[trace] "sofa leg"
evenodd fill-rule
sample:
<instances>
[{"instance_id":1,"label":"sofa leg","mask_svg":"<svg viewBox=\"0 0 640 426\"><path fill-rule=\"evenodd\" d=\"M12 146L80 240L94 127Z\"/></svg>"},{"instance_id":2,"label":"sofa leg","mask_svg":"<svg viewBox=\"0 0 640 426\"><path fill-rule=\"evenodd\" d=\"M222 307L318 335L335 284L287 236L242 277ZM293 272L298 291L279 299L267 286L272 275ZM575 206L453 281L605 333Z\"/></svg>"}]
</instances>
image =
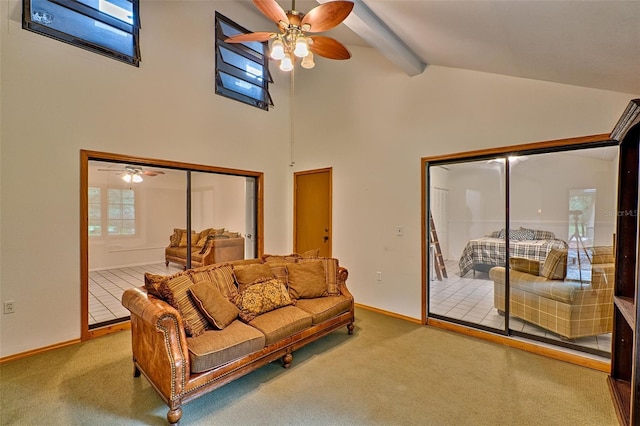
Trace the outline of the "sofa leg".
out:
<instances>
[{"instance_id":1,"label":"sofa leg","mask_svg":"<svg viewBox=\"0 0 640 426\"><path fill-rule=\"evenodd\" d=\"M133 377L140 377L141 373L139 369L135 363L134 361L133 368Z\"/></svg>"},{"instance_id":2,"label":"sofa leg","mask_svg":"<svg viewBox=\"0 0 640 426\"><path fill-rule=\"evenodd\" d=\"M354 323L352 322L347 325L348 330L348 334L351 335L352 335L355 327L354 328Z\"/></svg>"},{"instance_id":3,"label":"sofa leg","mask_svg":"<svg viewBox=\"0 0 640 426\"><path fill-rule=\"evenodd\" d=\"M169 262L167 259L165 262L165 266L168 267L169 263Z\"/></svg>"},{"instance_id":4,"label":"sofa leg","mask_svg":"<svg viewBox=\"0 0 640 426\"><path fill-rule=\"evenodd\" d=\"M182 410L180 406L168 410L167 419L170 425L177 425L179 422L182 415Z\"/></svg>"},{"instance_id":5,"label":"sofa leg","mask_svg":"<svg viewBox=\"0 0 640 426\"><path fill-rule=\"evenodd\" d=\"M293 357L291 353L288 353L282 357L283 367L285 368L289 368L292 362L293 358Z\"/></svg>"}]
</instances>

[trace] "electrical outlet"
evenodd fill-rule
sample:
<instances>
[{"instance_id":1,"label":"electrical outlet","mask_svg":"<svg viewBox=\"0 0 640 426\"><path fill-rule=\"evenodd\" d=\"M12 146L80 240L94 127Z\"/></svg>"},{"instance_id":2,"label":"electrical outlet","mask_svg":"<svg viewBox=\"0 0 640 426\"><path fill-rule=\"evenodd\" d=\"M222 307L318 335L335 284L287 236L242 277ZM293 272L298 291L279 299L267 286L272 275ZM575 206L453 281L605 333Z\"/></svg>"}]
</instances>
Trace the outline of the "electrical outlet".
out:
<instances>
[{"instance_id":1,"label":"electrical outlet","mask_svg":"<svg viewBox=\"0 0 640 426\"><path fill-rule=\"evenodd\" d=\"M15 302L13 301L6 301L5 303L4 301L3 310L4 314L10 314L15 313Z\"/></svg>"},{"instance_id":2,"label":"electrical outlet","mask_svg":"<svg viewBox=\"0 0 640 426\"><path fill-rule=\"evenodd\" d=\"M404 227L402 226L397 226L396 229L396 235L399 236L403 236L404 234Z\"/></svg>"},{"instance_id":3,"label":"electrical outlet","mask_svg":"<svg viewBox=\"0 0 640 426\"><path fill-rule=\"evenodd\" d=\"M378 281L382 281L382 272L376 272L376 280Z\"/></svg>"}]
</instances>

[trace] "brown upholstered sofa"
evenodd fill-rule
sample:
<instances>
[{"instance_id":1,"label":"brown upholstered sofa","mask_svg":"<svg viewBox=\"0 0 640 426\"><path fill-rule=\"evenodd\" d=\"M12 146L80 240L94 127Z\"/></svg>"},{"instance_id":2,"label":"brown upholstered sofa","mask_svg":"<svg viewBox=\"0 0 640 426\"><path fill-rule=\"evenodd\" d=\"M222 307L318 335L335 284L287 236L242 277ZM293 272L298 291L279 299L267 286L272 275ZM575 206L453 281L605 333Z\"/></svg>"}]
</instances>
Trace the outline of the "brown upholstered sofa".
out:
<instances>
[{"instance_id":1,"label":"brown upholstered sofa","mask_svg":"<svg viewBox=\"0 0 640 426\"><path fill-rule=\"evenodd\" d=\"M212 264L244 259L245 249L245 240L236 232L229 232L223 229L208 228L200 232L193 232L191 239L191 267L194 268ZM168 266L170 262L181 264L186 269L187 251L187 234L185 229L176 228L170 238L170 242L169 246L165 248L165 264Z\"/></svg>"},{"instance_id":2,"label":"brown upholstered sofa","mask_svg":"<svg viewBox=\"0 0 640 426\"><path fill-rule=\"evenodd\" d=\"M182 404L198 397L277 359L281 359L286 369L292 364L293 351L343 326L352 334L354 327L354 300L346 286L347 270L339 266L336 258L303 258L296 255L272 256L190 269L168 277L146 274L144 287L125 290L121 302L131 313L131 327L134 376L144 374L169 407L167 418L170 424L177 424L182 414Z\"/></svg>"},{"instance_id":3,"label":"brown upholstered sofa","mask_svg":"<svg viewBox=\"0 0 640 426\"><path fill-rule=\"evenodd\" d=\"M567 279L567 249L552 249L543 263L529 259L517 258L510 258L510 311L512 315L551 331L567 339L603 334L612 332L613 318L613 292L615 267L612 247L595 247L586 249L591 261L590 274L585 273L582 281ZM488 274L494 282L494 306L502 314L505 309L505 267L493 267Z\"/></svg>"}]
</instances>

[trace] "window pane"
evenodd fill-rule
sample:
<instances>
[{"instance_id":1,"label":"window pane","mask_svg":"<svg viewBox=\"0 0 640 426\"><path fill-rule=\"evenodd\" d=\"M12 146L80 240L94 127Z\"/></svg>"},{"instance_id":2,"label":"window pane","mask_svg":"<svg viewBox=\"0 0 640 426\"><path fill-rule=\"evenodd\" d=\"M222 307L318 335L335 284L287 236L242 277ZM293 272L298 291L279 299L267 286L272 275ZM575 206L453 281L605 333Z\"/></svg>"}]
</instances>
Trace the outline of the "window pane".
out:
<instances>
[{"instance_id":1,"label":"window pane","mask_svg":"<svg viewBox=\"0 0 640 426\"><path fill-rule=\"evenodd\" d=\"M123 205L122 208L122 218L125 219L135 219L135 207L132 205Z\"/></svg>"},{"instance_id":2,"label":"window pane","mask_svg":"<svg viewBox=\"0 0 640 426\"><path fill-rule=\"evenodd\" d=\"M96 10L129 24L133 24L133 10L132 3L127 0L76 0L79 2L91 7Z\"/></svg>"},{"instance_id":3,"label":"window pane","mask_svg":"<svg viewBox=\"0 0 640 426\"><path fill-rule=\"evenodd\" d=\"M223 87L233 91L250 97L256 99L258 99L264 102L265 101L262 88L258 87L247 82L243 80L237 78L225 73L220 73L220 75Z\"/></svg>"},{"instance_id":4,"label":"window pane","mask_svg":"<svg viewBox=\"0 0 640 426\"><path fill-rule=\"evenodd\" d=\"M220 47L220 51L224 62L240 70L245 71L243 77L257 84L261 84L263 77L263 66L257 62L249 60L243 56L223 47Z\"/></svg>"},{"instance_id":5,"label":"window pane","mask_svg":"<svg viewBox=\"0 0 640 426\"><path fill-rule=\"evenodd\" d=\"M138 32L137 21L134 16L137 9L137 0L85 0L69 1L59 4L49 0L23 0L25 11L23 22L23 28L34 31L85 49L136 65L140 61L136 38Z\"/></svg>"}]
</instances>

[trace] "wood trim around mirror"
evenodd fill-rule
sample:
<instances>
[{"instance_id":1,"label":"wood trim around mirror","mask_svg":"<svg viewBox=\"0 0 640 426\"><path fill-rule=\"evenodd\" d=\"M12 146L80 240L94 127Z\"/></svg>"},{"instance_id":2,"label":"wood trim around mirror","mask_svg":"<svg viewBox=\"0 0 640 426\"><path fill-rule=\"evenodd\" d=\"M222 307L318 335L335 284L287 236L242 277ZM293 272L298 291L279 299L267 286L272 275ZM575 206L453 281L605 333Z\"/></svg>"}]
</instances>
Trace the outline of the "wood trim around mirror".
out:
<instances>
[{"instance_id":1,"label":"wood trim around mirror","mask_svg":"<svg viewBox=\"0 0 640 426\"><path fill-rule=\"evenodd\" d=\"M87 150L80 150L80 267L81 299L81 340L85 341L91 338L130 328L129 320L89 331L88 283L89 277L88 237L88 186L89 160L114 162L151 167L160 167L178 170L204 172L255 178L257 183L256 204L256 248L258 257L264 253L264 174L259 172L164 160Z\"/></svg>"}]
</instances>

